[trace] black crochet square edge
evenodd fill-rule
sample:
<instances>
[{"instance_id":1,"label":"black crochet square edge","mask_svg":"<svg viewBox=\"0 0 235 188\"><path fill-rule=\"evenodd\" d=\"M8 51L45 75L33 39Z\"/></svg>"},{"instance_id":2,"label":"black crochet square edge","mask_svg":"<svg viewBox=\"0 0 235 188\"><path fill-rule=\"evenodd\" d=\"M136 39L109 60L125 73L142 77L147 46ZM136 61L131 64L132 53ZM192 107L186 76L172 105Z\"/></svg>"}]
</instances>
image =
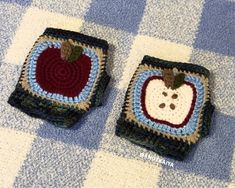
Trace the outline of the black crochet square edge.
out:
<instances>
[{"instance_id":1,"label":"black crochet square edge","mask_svg":"<svg viewBox=\"0 0 235 188\"><path fill-rule=\"evenodd\" d=\"M181 161L185 159L190 151L194 146L196 144L189 144L186 142L175 140L170 139L166 138L161 135L157 135L151 131L149 131L139 127L136 122L132 121L126 119L126 116L124 112L125 102L124 102L120 116L117 122L115 133L118 136L126 139L135 144L145 148L159 154L160 155L175 159ZM153 57L145 56L140 64L145 64L150 65L154 67L169 68L173 68L175 67L179 69L192 72L197 73L206 77L209 77L209 70L201 66L187 63L175 62L168 61ZM200 132L200 136L203 137L208 136L211 123L212 116L215 108L210 100L205 103L204 107L204 111L202 119L202 124ZM127 96L128 92L126 92L125 101L126 101Z\"/></svg>"},{"instance_id":2,"label":"black crochet square edge","mask_svg":"<svg viewBox=\"0 0 235 188\"><path fill-rule=\"evenodd\" d=\"M22 76L22 71L19 79L14 91L13 91L8 99L8 103L12 106L27 114L32 117L37 118L43 119L54 125L58 127L67 128L73 127L88 110L79 110L75 108L60 104L59 106L54 102L39 96L33 96L27 91L23 89L19 82ZM55 37L67 39L71 39L79 41L90 46L94 46L100 48L102 48L105 55L105 65L107 64L107 55L109 46L107 41L89 36L79 33L71 31L53 28L47 28L41 36L45 35ZM102 98L105 91L111 78L108 74L105 66L100 74L100 78L97 83L97 85L92 96L91 101L91 107L96 107L102 105Z\"/></svg>"},{"instance_id":3,"label":"black crochet square edge","mask_svg":"<svg viewBox=\"0 0 235 188\"><path fill-rule=\"evenodd\" d=\"M105 53L107 53L109 47L108 42L102 39L99 39L91 36L85 35L84 34L72 31L55 28L46 28L43 34L41 35L46 35L56 37L54 38L72 39L88 45L97 47L102 48Z\"/></svg>"},{"instance_id":4,"label":"black crochet square edge","mask_svg":"<svg viewBox=\"0 0 235 188\"><path fill-rule=\"evenodd\" d=\"M146 55L145 55L141 63L139 64L145 64L150 65L154 67L167 68L176 68L180 70L183 70L187 72L192 72L200 74L198 75L203 75L208 78L210 74L209 70L202 66L194 64L188 63L176 62L164 60L157 58Z\"/></svg>"}]
</instances>

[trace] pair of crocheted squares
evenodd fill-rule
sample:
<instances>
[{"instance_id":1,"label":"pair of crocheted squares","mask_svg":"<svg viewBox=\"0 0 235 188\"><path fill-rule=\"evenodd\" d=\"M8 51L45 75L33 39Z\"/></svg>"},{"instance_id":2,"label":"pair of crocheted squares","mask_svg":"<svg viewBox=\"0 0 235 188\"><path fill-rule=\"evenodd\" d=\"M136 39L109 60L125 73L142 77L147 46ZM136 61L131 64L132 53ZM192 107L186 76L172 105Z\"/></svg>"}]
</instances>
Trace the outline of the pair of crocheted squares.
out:
<instances>
[{"instance_id":1,"label":"pair of crocheted squares","mask_svg":"<svg viewBox=\"0 0 235 188\"><path fill-rule=\"evenodd\" d=\"M85 113L92 107L101 105L101 98L110 78L106 71L108 43L106 41L88 36L78 33L59 29L47 28L34 44L23 65L21 75L14 91L9 98L8 102L13 106L17 108L31 116L44 119L57 126L64 127L70 127L76 123L81 117Z\"/></svg>"},{"instance_id":2,"label":"pair of crocheted squares","mask_svg":"<svg viewBox=\"0 0 235 188\"><path fill-rule=\"evenodd\" d=\"M168 156L179 160L183 160L192 147L201 138L208 134L211 118L214 108L210 101L209 80L209 71L203 67L192 64L167 61L147 56L145 56L132 78L127 91L122 111L116 129L116 135L126 138L132 142L147 148L162 155Z\"/></svg>"}]
</instances>

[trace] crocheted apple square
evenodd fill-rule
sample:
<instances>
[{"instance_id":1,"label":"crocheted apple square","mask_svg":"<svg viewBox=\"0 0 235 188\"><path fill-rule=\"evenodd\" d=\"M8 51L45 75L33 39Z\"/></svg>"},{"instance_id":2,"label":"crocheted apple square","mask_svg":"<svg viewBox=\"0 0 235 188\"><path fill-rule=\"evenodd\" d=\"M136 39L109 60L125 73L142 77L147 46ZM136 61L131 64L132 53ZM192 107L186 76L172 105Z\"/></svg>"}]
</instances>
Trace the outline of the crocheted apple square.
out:
<instances>
[{"instance_id":1,"label":"crocheted apple square","mask_svg":"<svg viewBox=\"0 0 235 188\"><path fill-rule=\"evenodd\" d=\"M69 127L76 123L80 117L92 107L101 105L101 97L109 81L109 77L106 72L107 56L108 45L106 41L74 32L59 29L47 28L43 34L38 39L33 46L26 59L23 66L20 78L15 90L10 97L8 102L13 106L17 107L21 110L32 116L45 119L58 126L65 127Z\"/></svg>"},{"instance_id":2,"label":"crocheted apple square","mask_svg":"<svg viewBox=\"0 0 235 188\"><path fill-rule=\"evenodd\" d=\"M200 66L187 63L171 62L147 56L146 55L132 78L127 91L123 108L116 130L117 136L125 137L133 142L146 147L158 153L182 160L193 145L197 142L199 138L208 134L208 130L210 125L210 121L214 108L210 101L209 80L209 71L205 68Z\"/></svg>"}]
</instances>

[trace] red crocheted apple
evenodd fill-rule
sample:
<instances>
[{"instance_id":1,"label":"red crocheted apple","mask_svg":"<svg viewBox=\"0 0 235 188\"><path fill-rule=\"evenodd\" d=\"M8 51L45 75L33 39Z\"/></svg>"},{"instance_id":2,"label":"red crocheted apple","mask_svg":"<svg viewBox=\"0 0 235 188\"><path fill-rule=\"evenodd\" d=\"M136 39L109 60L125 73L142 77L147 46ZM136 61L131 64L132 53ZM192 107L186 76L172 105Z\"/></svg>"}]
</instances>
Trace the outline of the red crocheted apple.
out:
<instances>
[{"instance_id":1,"label":"red crocheted apple","mask_svg":"<svg viewBox=\"0 0 235 188\"><path fill-rule=\"evenodd\" d=\"M80 51L78 52L78 55L72 53L72 48L69 52L65 50L67 53L62 59L62 50L64 50L63 43L61 49L55 48L48 48L42 52L38 58L37 62L36 71L36 80L43 90L47 91L47 92L60 94L64 96L70 97L74 97L79 95L79 94L88 82L89 75L91 68L91 59ZM75 49L80 50L80 47ZM70 57L66 57L67 54Z\"/></svg>"}]
</instances>

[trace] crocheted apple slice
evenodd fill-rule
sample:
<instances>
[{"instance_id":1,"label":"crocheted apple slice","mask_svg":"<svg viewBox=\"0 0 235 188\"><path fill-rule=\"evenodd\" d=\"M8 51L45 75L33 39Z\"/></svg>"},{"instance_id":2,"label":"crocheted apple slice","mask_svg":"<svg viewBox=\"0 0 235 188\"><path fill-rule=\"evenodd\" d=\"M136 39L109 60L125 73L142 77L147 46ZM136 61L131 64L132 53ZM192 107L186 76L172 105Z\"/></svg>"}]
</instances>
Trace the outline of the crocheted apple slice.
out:
<instances>
[{"instance_id":1,"label":"crocheted apple slice","mask_svg":"<svg viewBox=\"0 0 235 188\"><path fill-rule=\"evenodd\" d=\"M168 125L172 127L182 127L188 120L191 116L195 105L196 93L195 87L190 82L186 82L180 87L176 89L167 88L164 83L162 77L153 76L146 80L142 89L142 107L145 115L150 119L156 122L160 122Z\"/></svg>"}]
</instances>

